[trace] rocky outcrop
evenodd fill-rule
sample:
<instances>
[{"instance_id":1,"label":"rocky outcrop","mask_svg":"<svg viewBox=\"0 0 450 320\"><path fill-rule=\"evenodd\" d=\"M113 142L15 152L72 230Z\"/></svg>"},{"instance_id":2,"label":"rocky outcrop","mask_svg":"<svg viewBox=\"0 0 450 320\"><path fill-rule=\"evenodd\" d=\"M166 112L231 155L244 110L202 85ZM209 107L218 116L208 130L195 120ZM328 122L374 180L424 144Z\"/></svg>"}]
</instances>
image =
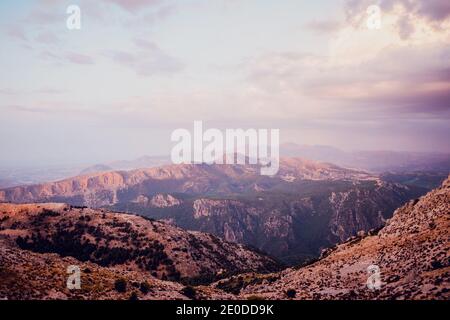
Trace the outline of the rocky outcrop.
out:
<instances>
[{"instance_id":1,"label":"rocky outcrop","mask_svg":"<svg viewBox=\"0 0 450 320\"><path fill-rule=\"evenodd\" d=\"M240 208L245 210L245 207L240 202L231 200L224 200L202 199L198 199L193 202L193 215L194 219L199 219L203 217L215 217L226 216L234 209Z\"/></svg>"},{"instance_id":2,"label":"rocky outcrop","mask_svg":"<svg viewBox=\"0 0 450 320\"><path fill-rule=\"evenodd\" d=\"M131 202L141 205L145 207L146 206L156 208L167 208L180 205L183 202L169 194L156 194L156 195L150 198L146 196L142 195L140 195L135 199Z\"/></svg>"}]
</instances>

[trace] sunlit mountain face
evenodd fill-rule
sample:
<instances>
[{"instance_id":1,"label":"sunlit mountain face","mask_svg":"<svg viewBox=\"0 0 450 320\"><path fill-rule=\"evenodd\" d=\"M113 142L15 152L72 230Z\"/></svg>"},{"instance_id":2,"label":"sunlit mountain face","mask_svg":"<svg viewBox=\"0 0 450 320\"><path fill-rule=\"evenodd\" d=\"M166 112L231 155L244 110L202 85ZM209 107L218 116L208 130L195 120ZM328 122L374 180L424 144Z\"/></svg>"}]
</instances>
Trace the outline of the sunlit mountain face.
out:
<instances>
[{"instance_id":1,"label":"sunlit mountain face","mask_svg":"<svg viewBox=\"0 0 450 320\"><path fill-rule=\"evenodd\" d=\"M352 236L381 227L391 217L394 210L409 200L424 194L431 188L425 183L438 184L444 179L437 174L406 176L392 174L381 176L354 169L346 169L335 165L296 158L281 158L279 174L271 177L261 176L257 165L174 165L129 171L110 171L84 175L56 182L0 190L0 200L19 203L42 202L63 202L78 206L85 206L133 213L156 219L161 219L186 229L212 233L228 241L250 245L263 251L291 265L305 262L318 257L323 249L347 239Z\"/></svg>"},{"instance_id":2,"label":"sunlit mountain face","mask_svg":"<svg viewBox=\"0 0 450 320\"><path fill-rule=\"evenodd\" d=\"M78 0L70 1L38 0L16 1L0 1L0 112L0 300L47 299L57 300L138 299L241 299L406 299L425 300L449 298L448 224L450 157L450 3L443 0L328 1L204 0Z\"/></svg>"}]
</instances>

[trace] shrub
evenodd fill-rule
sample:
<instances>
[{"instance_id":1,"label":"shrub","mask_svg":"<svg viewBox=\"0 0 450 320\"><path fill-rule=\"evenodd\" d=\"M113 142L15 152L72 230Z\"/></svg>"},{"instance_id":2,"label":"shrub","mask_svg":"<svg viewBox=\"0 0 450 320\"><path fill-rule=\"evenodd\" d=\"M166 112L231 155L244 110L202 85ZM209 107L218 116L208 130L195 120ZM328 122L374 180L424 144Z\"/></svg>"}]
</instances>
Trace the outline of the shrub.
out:
<instances>
[{"instance_id":1,"label":"shrub","mask_svg":"<svg viewBox=\"0 0 450 320\"><path fill-rule=\"evenodd\" d=\"M130 300L134 301L139 300L138 297L137 293L134 291L133 291L129 298L129 300Z\"/></svg>"},{"instance_id":2,"label":"shrub","mask_svg":"<svg viewBox=\"0 0 450 320\"><path fill-rule=\"evenodd\" d=\"M241 289L242 289L247 285L241 276L237 277L232 277L229 279L224 280L218 283L217 286L220 289L228 293L230 293L236 295L240 293Z\"/></svg>"},{"instance_id":3,"label":"shrub","mask_svg":"<svg viewBox=\"0 0 450 320\"><path fill-rule=\"evenodd\" d=\"M443 267L442 263L440 261L434 260L431 262L431 266L433 270L439 269Z\"/></svg>"},{"instance_id":4,"label":"shrub","mask_svg":"<svg viewBox=\"0 0 450 320\"><path fill-rule=\"evenodd\" d=\"M289 298L295 298L296 296L296 290L294 289L290 289L286 291L286 296Z\"/></svg>"},{"instance_id":5,"label":"shrub","mask_svg":"<svg viewBox=\"0 0 450 320\"><path fill-rule=\"evenodd\" d=\"M140 290L143 294L147 294L150 290L150 285L146 282L142 282L140 285Z\"/></svg>"},{"instance_id":6,"label":"shrub","mask_svg":"<svg viewBox=\"0 0 450 320\"><path fill-rule=\"evenodd\" d=\"M251 295L247 297L247 300L251 300L255 301L256 299L256 301L260 300L264 300L265 299L261 296L255 295Z\"/></svg>"},{"instance_id":7,"label":"shrub","mask_svg":"<svg viewBox=\"0 0 450 320\"><path fill-rule=\"evenodd\" d=\"M191 286L187 286L183 288L181 292L182 294L191 299L195 299L196 297L196 289Z\"/></svg>"},{"instance_id":8,"label":"shrub","mask_svg":"<svg viewBox=\"0 0 450 320\"><path fill-rule=\"evenodd\" d=\"M116 291L122 293L126 292L127 288L127 283L125 279L121 278L119 279L117 279L114 284L114 287Z\"/></svg>"}]
</instances>

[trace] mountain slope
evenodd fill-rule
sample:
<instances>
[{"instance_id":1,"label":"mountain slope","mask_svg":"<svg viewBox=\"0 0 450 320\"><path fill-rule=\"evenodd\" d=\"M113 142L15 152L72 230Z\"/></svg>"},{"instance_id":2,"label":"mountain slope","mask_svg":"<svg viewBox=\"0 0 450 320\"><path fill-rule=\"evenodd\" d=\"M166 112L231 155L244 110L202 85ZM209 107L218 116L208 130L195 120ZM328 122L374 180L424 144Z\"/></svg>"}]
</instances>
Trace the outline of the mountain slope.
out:
<instances>
[{"instance_id":1,"label":"mountain slope","mask_svg":"<svg viewBox=\"0 0 450 320\"><path fill-rule=\"evenodd\" d=\"M296 264L318 256L322 249L344 241L359 232L381 227L397 208L413 197L420 195L412 189L392 184L370 182L358 183L342 182L304 181L292 185L292 189L287 191L276 190L237 195L211 196L203 195L188 197L182 194L175 200L167 201L156 207L147 200L119 203L112 209L123 211L133 212L158 219L167 220L185 229L196 230L215 234L228 241L245 243L258 248L291 264Z\"/></svg>"},{"instance_id":2,"label":"mountain slope","mask_svg":"<svg viewBox=\"0 0 450 320\"><path fill-rule=\"evenodd\" d=\"M280 169L276 177L272 178L260 176L258 165L192 165L188 164L180 165L172 165L155 168L143 169L128 171L114 171L97 173L79 176L56 182L10 188L0 190L0 201L19 203L48 202L66 202L76 205L84 205L95 207L114 204L126 200L132 196L137 197L141 191L145 193L164 192L202 193L209 192L221 193L240 192L254 188L256 183L260 181L266 183L268 188L286 181L291 182L301 180L336 180L373 179L375 178L363 172L342 168L329 164L314 162L299 158L281 159Z\"/></svg>"},{"instance_id":3,"label":"mountain slope","mask_svg":"<svg viewBox=\"0 0 450 320\"><path fill-rule=\"evenodd\" d=\"M318 257L322 249L344 241L349 237L382 226L385 220L391 217L394 210L409 200L424 193L425 188L388 183L364 172L341 168L332 164L320 163L299 158L282 158L278 175L273 177L261 176L256 165L177 165L130 171L113 171L76 177L53 183L0 190L0 201L22 202L63 202L75 205L129 212L169 222L185 229L211 233L229 241L247 244L269 253L291 265L297 264Z\"/></svg>"},{"instance_id":4,"label":"mountain slope","mask_svg":"<svg viewBox=\"0 0 450 320\"><path fill-rule=\"evenodd\" d=\"M22 205L0 204L0 237L16 243L19 248L39 253L56 253L62 256L70 256L82 261L89 261L105 267L121 266L129 270L144 271L159 279L189 282L193 281L202 282L209 281L221 275L251 270L264 272L277 269L277 265L272 259L249 250L238 244L223 241L212 235L195 232L188 232L162 222L153 221L134 215L122 214L84 208L76 208L62 204Z\"/></svg>"},{"instance_id":5,"label":"mountain slope","mask_svg":"<svg viewBox=\"0 0 450 320\"><path fill-rule=\"evenodd\" d=\"M82 262L71 257L62 257L56 254L42 253L35 253L12 246L8 241L0 240L0 289L0 299L16 300L55 299L62 300L71 299L82 300L86 299L95 300L104 300L129 299L134 291L139 299L153 299L157 300L170 299L188 299L182 293L183 285L174 282L162 281L146 273L137 271L127 270L121 266L109 267L103 267L91 262ZM66 285L68 277L67 268L71 266L79 266L81 273L81 290L69 290ZM115 288L115 282L120 280L126 283L125 292L118 292Z\"/></svg>"},{"instance_id":6,"label":"mountain slope","mask_svg":"<svg viewBox=\"0 0 450 320\"><path fill-rule=\"evenodd\" d=\"M285 299L289 298L304 299L439 299L448 300L450 296L450 245L448 237L450 233L450 177L442 186L418 200L412 201L397 210L394 215L380 231L367 236L354 237L345 243L323 252L323 257L318 261L302 268L290 268L280 272L265 274L250 272L226 278L207 286L200 286L195 289L197 298L208 299L244 299L248 298ZM88 261L83 261L53 253L38 253L18 248L16 244L18 237L23 237L37 229L41 230L41 239L47 232L54 233L52 225L63 224L68 231L74 221L103 222L99 224L103 231L113 232L119 236L123 235L123 223L135 219L146 229L158 228L163 233L161 228L172 229L166 224L150 222L138 217L77 208L59 204L37 205L15 205L3 204L0 210L0 298L17 299L126 299L132 297L142 299L187 299L186 292L179 283L160 280L130 263L126 263L104 266ZM66 268L70 265L80 265L82 283L81 290L68 290L65 285L67 277ZM379 291L367 289L367 267L374 264L379 267L381 284ZM118 291L115 284L118 279L127 284L125 290ZM110 244L124 244L123 240L113 239ZM159 235L158 240L168 242L167 236ZM180 234L180 244L185 245L184 236ZM184 262L195 268L195 261ZM42 246L38 251L47 251L49 247ZM176 230L171 230L168 234L173 235Z\"/></svg>"},{"instance_id":7,"label":"mountain slope","mask_svg":"<svg viewBox=\"0 0 450 320\"><path fill-rule=\"evenodd\" d=\"M449 172L450 168L450 153L423 152L379 151L344 151L330 146L310 145L300 145L293 143L287 143L280 146L280 151L281 155L293 157L303 157L318 161L332 162L341 166L361 169L380 173L388 171L400 173L404 173L421 171L430 172Z\"/></svg>"},{"instance_id":8,"label":"mountain slope","mask_svg":"<svg viewBox=\"0 0 450 320\"><path fill-rule=\"evenodd\" d=\"M288 269L278 274L259 277L271 279L270 283L255 280L259 276L251 276L245 281L259 284L245 286L241 284L241 297L255 294L266 298L275 299L286 298L286 292L291 289L296 291L296 298L303 299L450 299L450 244L449 240L450 228L450 178L444 182L442 186L416 201L412 201L397 210L392 218L378 234L365 237L356 237L350 241L324 253L324 258L315 263L297 270ZM378 265L381 275L381 289L373 291L367 288L366 282L368 278L367 269L369 265ZM220 281L217 286L228 288L237 280L231 279Z\"/></svg>"}]
</instances>

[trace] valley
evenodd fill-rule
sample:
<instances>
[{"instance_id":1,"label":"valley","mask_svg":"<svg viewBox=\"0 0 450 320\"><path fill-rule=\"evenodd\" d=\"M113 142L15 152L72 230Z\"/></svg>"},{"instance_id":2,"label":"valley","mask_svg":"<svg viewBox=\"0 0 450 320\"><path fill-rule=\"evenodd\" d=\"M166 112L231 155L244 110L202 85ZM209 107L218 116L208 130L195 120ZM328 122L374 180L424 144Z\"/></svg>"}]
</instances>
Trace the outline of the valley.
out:
<instances>
[{"instance_id":1,"label":"valley","mask_svg":"<svg viewBox=\"0 0 450 320\"><path fill-rule=\"evenodd\" d=\"M16 203L51 202L63 202L71 205L125 212L163 221L187 230L194 230L213 234L227 241L245 244L273 256L288 265L302 264L317 258L322 250L344 241L352 236L379 228L391 217L394 210L410 200L421 196L431 188L430 182L423 184L415 183L401 184L407 178L396 178L392 175L388 176L390 180L364 171L344 168L331 164L312 161L300 158L281 158L279 173L273 177L261 176L257 165L173 165L128 171L112 171L87 174L51 183L11 188L0 190L0 200ZM437 183L443 177L435 177L432 183Z\"/></svg>"},{"instance_id":2,"label":"valley","mask_svg":"<svg viewBox=\"0 0 450 320\"><path fill-rule=\"evenodd\" d=\"M0 298L15 299L256 299L436 299L447 300L450 296L450 248L448 240L450 229L450 177L441 186L419 199L410 201L396 211L381 229L352 237L343 243L323 251L319 259L306 265L281 270L275 261L240 245L224 241L207 234L185 231L165 223L146 219L138 216L59 204L0 204ZM69 265L78 265L82 271L81 290L71 290L65 287L66 270ZM373 291L367 287L367 267L374 264L380 269L381 288ZM211 274L212 278L191 282L200 274Z\"/></svg>"}]
</instances>

